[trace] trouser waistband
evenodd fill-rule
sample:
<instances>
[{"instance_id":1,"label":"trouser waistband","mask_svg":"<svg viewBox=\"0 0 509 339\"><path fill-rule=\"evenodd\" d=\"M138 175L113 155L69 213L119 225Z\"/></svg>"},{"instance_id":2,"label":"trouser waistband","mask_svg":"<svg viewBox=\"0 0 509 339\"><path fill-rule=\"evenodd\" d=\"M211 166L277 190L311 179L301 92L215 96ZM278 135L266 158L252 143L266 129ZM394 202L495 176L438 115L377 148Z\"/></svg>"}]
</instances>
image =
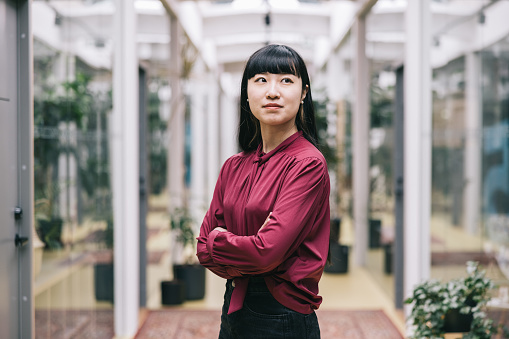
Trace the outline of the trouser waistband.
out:
<instances>
[{"instance_id":1,"label":"trouser waistband","mask_svg":"<svg viewBox=\"0 0 509 339\"><path fill-rule=\"evenodd\" d=\"M247 290L249 292L264 292L269 291L267 285L266 285L264 277L249 277L249 282ZM235 288L235 284L234 280L228 278L227 283L227 287Z\"/></svg>"}]
</instances>

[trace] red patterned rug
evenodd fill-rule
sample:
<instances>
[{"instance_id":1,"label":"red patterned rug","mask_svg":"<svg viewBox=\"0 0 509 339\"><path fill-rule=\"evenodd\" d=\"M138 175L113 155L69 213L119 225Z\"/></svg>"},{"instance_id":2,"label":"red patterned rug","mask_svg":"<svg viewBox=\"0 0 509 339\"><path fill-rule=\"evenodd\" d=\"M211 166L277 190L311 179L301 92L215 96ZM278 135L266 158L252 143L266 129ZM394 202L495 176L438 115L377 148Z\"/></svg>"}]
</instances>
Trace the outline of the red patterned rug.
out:
<instances>
[{"instance_id":1,"label":"red patterned rug","mask_svg":"<svg viewBox=\"0 0 509 339\"><path fill-rule=\"evenodd\" d=\"M72 339L76 338L85 339L110 339L114 337L113 318L113 310L63 310L35 309L35 339Z\"/></svg>"},{"instance_id":2,"label":"red patterned rug","mask_svg":"<svg viewBox=\"0 0 509 339\"><path fill-rule=\"evenodd\" d=\"M141 339L218 339L220 319L220 311L214 311L169 309L171 310L158 310L150 311L136 338ZM404 339L400 333L383 311L379 310L357 310L347 311L343 310L339 311L324 310L317 312L321 330L321 337L325 339Z\"/></svg>"}]
</instances>

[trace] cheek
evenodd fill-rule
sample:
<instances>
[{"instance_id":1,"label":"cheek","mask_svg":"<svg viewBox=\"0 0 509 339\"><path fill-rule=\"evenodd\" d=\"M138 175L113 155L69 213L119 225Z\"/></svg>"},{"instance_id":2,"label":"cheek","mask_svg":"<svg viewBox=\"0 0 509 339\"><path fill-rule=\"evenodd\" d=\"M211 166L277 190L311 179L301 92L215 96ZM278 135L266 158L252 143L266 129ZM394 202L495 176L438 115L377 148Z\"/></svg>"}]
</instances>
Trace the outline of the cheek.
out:
<instances>
[{"instance_id":1,"label":"cheek","mask_svg":"<svg viewBox=\"0 0 509 339\"><path fill-rule=\"evenodd\" d=\"M293 99L292 101L297 108L298 109L300 107L302 99L301 94L302 93L295 93L295 94L292 99Z\"/></svg>"},{"instance_id":2,"label":"cheek","mask_svg":"<svg viewBox=\"0 0 509 339\"><path fill-rule=\"evenodd\" d=\"M258 94L257 93L256 87L254 87L249 84L248 84L246 93L249 100L249 101L254 100L256 100Z\"/></svg>"}]
</instances>

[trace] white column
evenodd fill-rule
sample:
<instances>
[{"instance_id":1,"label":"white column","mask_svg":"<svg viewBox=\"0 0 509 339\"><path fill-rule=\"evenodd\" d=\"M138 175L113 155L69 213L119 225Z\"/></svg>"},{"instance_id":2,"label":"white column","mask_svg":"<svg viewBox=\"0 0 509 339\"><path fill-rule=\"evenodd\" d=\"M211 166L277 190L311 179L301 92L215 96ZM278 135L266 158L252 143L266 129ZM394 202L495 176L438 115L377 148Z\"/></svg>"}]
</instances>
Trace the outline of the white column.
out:
<instances>
[{"instance_id":1,"label":"white column","mask_svg":"<svg viewBox=\"0 0 509 339\"><path fill-rule=\"evenodd\" d=\"M138 69L136 43L136 15L133 1L116 0L114 23L114 37L113 90L112 143L113 150L112 159L113 207L114 219L114 256L115 260L114 271L114 297L115 301L114 312L115 334L116 338L133 338L138 330L139 295L139 154Z\"/></svg>"},{"instance_id":2,"label":"white column","mask_svg":"<svg viewBox=\"0 0 509 339\"><path fill-rule=\"evenodd\" d=\"M170 77L171 91L171 108L170 117L168 125L168 133L170 142L168 146L168 177L169 211L183 206L185 165L184 160L185 104L185 100L181 85L180 72L181 59L180 30L181 29L176 17L170 16L170 67L171 73Z\"/></svg>"},{"instance_id":3,"label":"white column","mask_svg":"<svg viewBox=\"0 0 509 339\"><path fill-rule=\"evenodd\" d=\"M341 87L344 81L338 81L338 79L342 79L343 74L341 65L341 61L340 57L337 52L332 52L327 64L326 72L327 82L326 91L327 89L327 95L330 101L336 102L342 98Z\"/></svg>"},{"instance_id":4,"label":"white column","mask_svg":"<svg viewBox=\"0 0 509 339\"><path fill-rule=\"evenodd\" d=\"M78 194L77 189L77 172L78 170L75 156L70 152L66 152L59 155L58 164L59 187L58 185L60 217L67 223L64 225L72 227L66 231L72 232L72 228L77 223L77 198ZM60 142L70 148L76 148L77 144L77 130L75 122L60 122L58 127L60 132Z\"/></svg>"},{"instance_id":5,"label":"white column","mask_svg":"<svg viewBox=\"0 0 509 339\"><path fill-rule=\"evenodd\" d=\"M193 80L192 84L191 99L191 142L191 178L190 211L194 220L199 224L205 213L205 207L206 203L205 198L207 169L206 154L206 116L205 107L206 79L204 63L200 60L197 60L193 73L197 75Z\"/></svg>"},{"instance_id":6,"label":"white column","mask_svg":"<svg viewBox=\"0 0 509 339\"><path fill-rule=\"evenodd\" d=\"M223 74L222 83L221 103L220 128L221 129L220 138L221 152L220 157L221 165L227 159L238 152L238 145L237 138L239 109L237 93L239 90L240 84L240 80L237 82L233 80L230 76Z\"/></svg>"},{"instance_id":7,"label":"white column","mask_svg":"<svg viewBox=\"0 0 509 339\"><path fill-rule=\"evenodd\" d=\"M325 76L327 85L326 84L327 95L331 103L335 105L337 110L334 123L336 145L337 149L336 155L339 159L335 173L330 173L331 187L330 201L331 203L331 218L340 217L341 212L340 207L340 193L342 182L341 170L343 143L342 145L344 133L342 133L344 127L343 122L344 112L340 110L340 100L344 97L340 86L344 83L344 72L342 68L342 61L338 53L333 51L327 63L326 72ZM338 79L342 79L342 81L338 81Z\"/></svg>"},{"instance_id":8,"label":"white column","mask_svg":"<svg viewBox=\"0 0 509 339\"><path fill-rule=\"evenodd\" d=\"M64 237L70 236L77 221L77 201L78 193L76 184L77 180L77 168L75 155L69 152L59 154L58 165L59 188L58 188L60 217L65 220L64 227ZM69 45L64 43L66 50L59 54L54 65L53 70L59 83L75 80L75 56L68 51ZM60 142L70 148L77 146L77 131L75 122L60 122L58 127L60 134Z\"/></svg>"},{"instance_id":9,"label":"white column","mask_svg":"<svg viewBox=\"0 0 509 339\"><path fill-rule=\"evenodd\" d=\"M465 229L472 234L476 234L479 229L480 210L481 204L480 198L481 190L481 134L482 128L480 104L479 68L480 68L478 54L471 52L466 55L466 101L465 132L466 130L464 167L465 183L463 211L463 220Z\"/></svg>"},{"instance_id":10,"label":"white column","mask_svg":"<svg viewBox=\"0 0 509 339\"><path fill-rule=\"evenodd\" d=\"M219 153L220 149L219 144L219 94L218 81L216 75L210 72L208 81L207 114L206 120L207 126L207 185L206 199L207 203L210 203L218 176L220 168Z\"/></svg>"},{"instance_id":11,"label":"white column","mask_svg":"<svg viewBox=\"0 0 509 339\"><path fill-rule=\"evenodd\" d=\"M405 298L410 295L415 285L430 277L430 204L431 178L431 79L430 56L431 37L430 30L430 0L408 1L406 16L406 35L404 81L404 109L405 113L404 126L404 258L404 288Z\"/></svg>"},{"instance_id":12,"label":"white column","mask_svg":"<svg viewBox=\"0 0 509 339\"><path fill-rule=\"evenodd\" d=\"M354 23L353 30L356 45L354 63L354 79L355 101L353 106L352 137L353 159L352 169L353 175L353 213L355 232L355 241L354 256L356 264L362 266L366 265L366 257L368 238L368 216L369 194L369 90L368 65L365 48L366 40L366 24L365 17L358 17Z\"/></svg>"}]
</instances>

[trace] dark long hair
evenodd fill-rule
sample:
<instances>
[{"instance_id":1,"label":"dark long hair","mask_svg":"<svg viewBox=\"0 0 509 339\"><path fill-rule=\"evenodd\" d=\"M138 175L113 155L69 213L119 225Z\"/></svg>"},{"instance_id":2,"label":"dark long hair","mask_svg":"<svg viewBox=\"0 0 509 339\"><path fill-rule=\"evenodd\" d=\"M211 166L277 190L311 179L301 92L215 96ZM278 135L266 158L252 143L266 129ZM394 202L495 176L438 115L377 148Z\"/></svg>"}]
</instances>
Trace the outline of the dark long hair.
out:
<instances>
[{"instance_id":1,"label":"dark long hair","mask_svg":"<svg viewBox=\"0 0 509 339\"><path fill-rule=\"evenodd\" d=\"M288 46L272 44L264 47L253 53L247 62L244 71L241 84L240 107L240 114L238 136L239 145L242 151L250 151L255 150L262 141L259 121L255 118L250 109L248 101L247 92L248 80L257 74L267 73L278 74L292 74L302 79L302 90L306 89L307 84L308 90L296 119L296 125L298 130L303 132L304 137L317 147L317 134L314 108L312 99L310 82L306 66L301 56L294 50Z\"/></svg>"}]
</instances>

